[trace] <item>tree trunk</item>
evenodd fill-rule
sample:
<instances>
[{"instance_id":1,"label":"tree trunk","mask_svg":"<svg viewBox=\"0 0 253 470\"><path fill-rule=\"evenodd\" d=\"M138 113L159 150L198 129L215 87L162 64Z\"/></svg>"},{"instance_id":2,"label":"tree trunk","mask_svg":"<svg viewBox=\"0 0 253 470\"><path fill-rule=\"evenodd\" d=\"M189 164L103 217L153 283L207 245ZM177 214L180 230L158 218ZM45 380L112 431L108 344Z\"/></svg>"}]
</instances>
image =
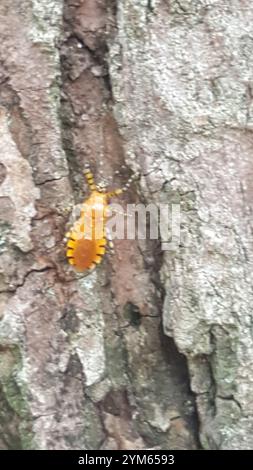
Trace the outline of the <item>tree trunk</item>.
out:
<instances>
[{"instance_id":1,"label":"tree trunk","mask_svg":"<svg viewBox=\"0 0 253 470\"><path fill-rule=\"evenodd\" d=\"M252 164L250 159L252 148L252 29L253 11L249 0L137 0L2 0L0 6L0 401L0 449L140 449L253 448L251 383L253 379L252 306L252 222ZM122 199L124 203L137 202L180 205L181 217L180 241L173 251L162 250L159 242L147 240L116 240L114 256L107 255L101 266L88 276L79 275L67 264L63 240L72 207L83 201L87 193L83 175L85 163L89 163L98 181L107 181L110 187L122 186L132 171L139 171L141 178Z\"/></svg>"}]
</instances>

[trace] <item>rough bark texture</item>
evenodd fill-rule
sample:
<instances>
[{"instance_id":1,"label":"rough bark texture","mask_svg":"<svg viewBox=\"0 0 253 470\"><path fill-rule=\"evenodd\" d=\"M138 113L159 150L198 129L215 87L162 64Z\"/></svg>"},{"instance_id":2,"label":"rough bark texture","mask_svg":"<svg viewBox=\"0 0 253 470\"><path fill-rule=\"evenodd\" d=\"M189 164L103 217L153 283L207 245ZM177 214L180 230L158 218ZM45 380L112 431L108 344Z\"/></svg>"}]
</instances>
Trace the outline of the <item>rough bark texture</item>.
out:
<instances>
[{"instance_id":1,"label":"rough bark texture","mask_svg":"<svg viewBox=\"0 0 253 470\"><path fill-rule=\"evenodd\" d=\"M253 11L249 0L109 0L2 0L0 6L0 320L0 448L52 449L209 448L253 448L252 394L253 368L252 319L252 222L252 89L252 29ZM98 178L117 186L127 180L129 169L141 171L142 179L125 197L125 202L144 202L181 203L181 242L175 252L161 252L157 243L127 240L116 242L116 254L105 259L103 265L87 278L76 274L65 261L63 238L71 207L85 197L83 170L85 162L89 162Z\"/></svg>"}]
</instances>

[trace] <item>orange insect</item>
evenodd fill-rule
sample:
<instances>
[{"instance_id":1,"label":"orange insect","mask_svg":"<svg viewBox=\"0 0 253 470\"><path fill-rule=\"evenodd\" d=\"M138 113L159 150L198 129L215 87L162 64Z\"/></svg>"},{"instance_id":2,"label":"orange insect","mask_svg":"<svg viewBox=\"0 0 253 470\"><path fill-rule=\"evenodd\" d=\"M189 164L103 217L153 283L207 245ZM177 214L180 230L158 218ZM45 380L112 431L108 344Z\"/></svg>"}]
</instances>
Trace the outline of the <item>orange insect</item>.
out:
<instances>
[{"instance_id":1,"label":"orange insect","mask_svg":"<svg viewBox=\"0 0 253 470\"><path fill-rule=\"evenodd\" d=\"M90 196L84 201L82 205L80 218L74 224L70 231L66 234L67 242L67 249L66 253L69 263L74 266L78 272L91 271L101 262L106 250L107 241L105 231L106 220L109 203L111 198L121 194L128 189L134 177L130 178L125 186L121 189L117 189L111 192L107 192L95 185L93 175L88 166L84 173L91 191Z\"/></svg>"}]
</instances>

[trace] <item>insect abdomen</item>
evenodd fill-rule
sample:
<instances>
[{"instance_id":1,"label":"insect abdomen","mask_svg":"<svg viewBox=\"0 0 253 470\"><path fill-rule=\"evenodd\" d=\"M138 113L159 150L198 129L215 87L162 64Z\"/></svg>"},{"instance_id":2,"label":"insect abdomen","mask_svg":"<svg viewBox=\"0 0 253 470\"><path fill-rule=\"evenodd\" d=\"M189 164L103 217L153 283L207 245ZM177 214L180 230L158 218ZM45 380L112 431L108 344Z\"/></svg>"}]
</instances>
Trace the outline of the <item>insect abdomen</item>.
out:
<instances>
[{"instance_id":1,"label":"insect abdomen","mask_svg":"<svg viewBox=\"0 0 253 470\"><path fill-rule=\"evenodd\" d=\"M67 242L67 256L69 263L75 267L78 271L82 272L93 268L102 261L103 256L105 252L106 239L104 237L99 239L94 238L90 239L85 238L84 224L80 220L74 227L72 231L67 234L68 241Z\"/></svg>"}]
</instances>

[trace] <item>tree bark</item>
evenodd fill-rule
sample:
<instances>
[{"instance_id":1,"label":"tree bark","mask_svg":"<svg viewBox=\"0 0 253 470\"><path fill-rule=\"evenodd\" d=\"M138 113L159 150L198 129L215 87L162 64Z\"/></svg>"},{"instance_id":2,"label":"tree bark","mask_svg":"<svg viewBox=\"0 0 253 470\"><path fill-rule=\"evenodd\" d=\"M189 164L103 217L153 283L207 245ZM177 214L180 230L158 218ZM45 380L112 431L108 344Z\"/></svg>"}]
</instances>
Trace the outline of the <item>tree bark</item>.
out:
<instances>
[{"instance_id":1,"label":"tree bark","mask_svg":"<svg viewBox=\"0 0 253 470\"><path fill-rule=\"evenodd\" d=\"M252 378L252 222L252 162L252 62L251 58L253 10L249 0L137 0L1 0L0 9L0 430L1 449L214 449L253 449L251 388ZM119 240L115 242L115 256L106 256L102 265L86 278L67 265L63 240L72 207L82 201L86 194L83 173L85 162L90 164L98 181L107 181L111 187L122 186L132 171L139 171L141 178L123 198L124 204L131 202L181 204L181 241L174 251L162 251L160 243L148 240Z\"/></svg>"}]
</instances>

